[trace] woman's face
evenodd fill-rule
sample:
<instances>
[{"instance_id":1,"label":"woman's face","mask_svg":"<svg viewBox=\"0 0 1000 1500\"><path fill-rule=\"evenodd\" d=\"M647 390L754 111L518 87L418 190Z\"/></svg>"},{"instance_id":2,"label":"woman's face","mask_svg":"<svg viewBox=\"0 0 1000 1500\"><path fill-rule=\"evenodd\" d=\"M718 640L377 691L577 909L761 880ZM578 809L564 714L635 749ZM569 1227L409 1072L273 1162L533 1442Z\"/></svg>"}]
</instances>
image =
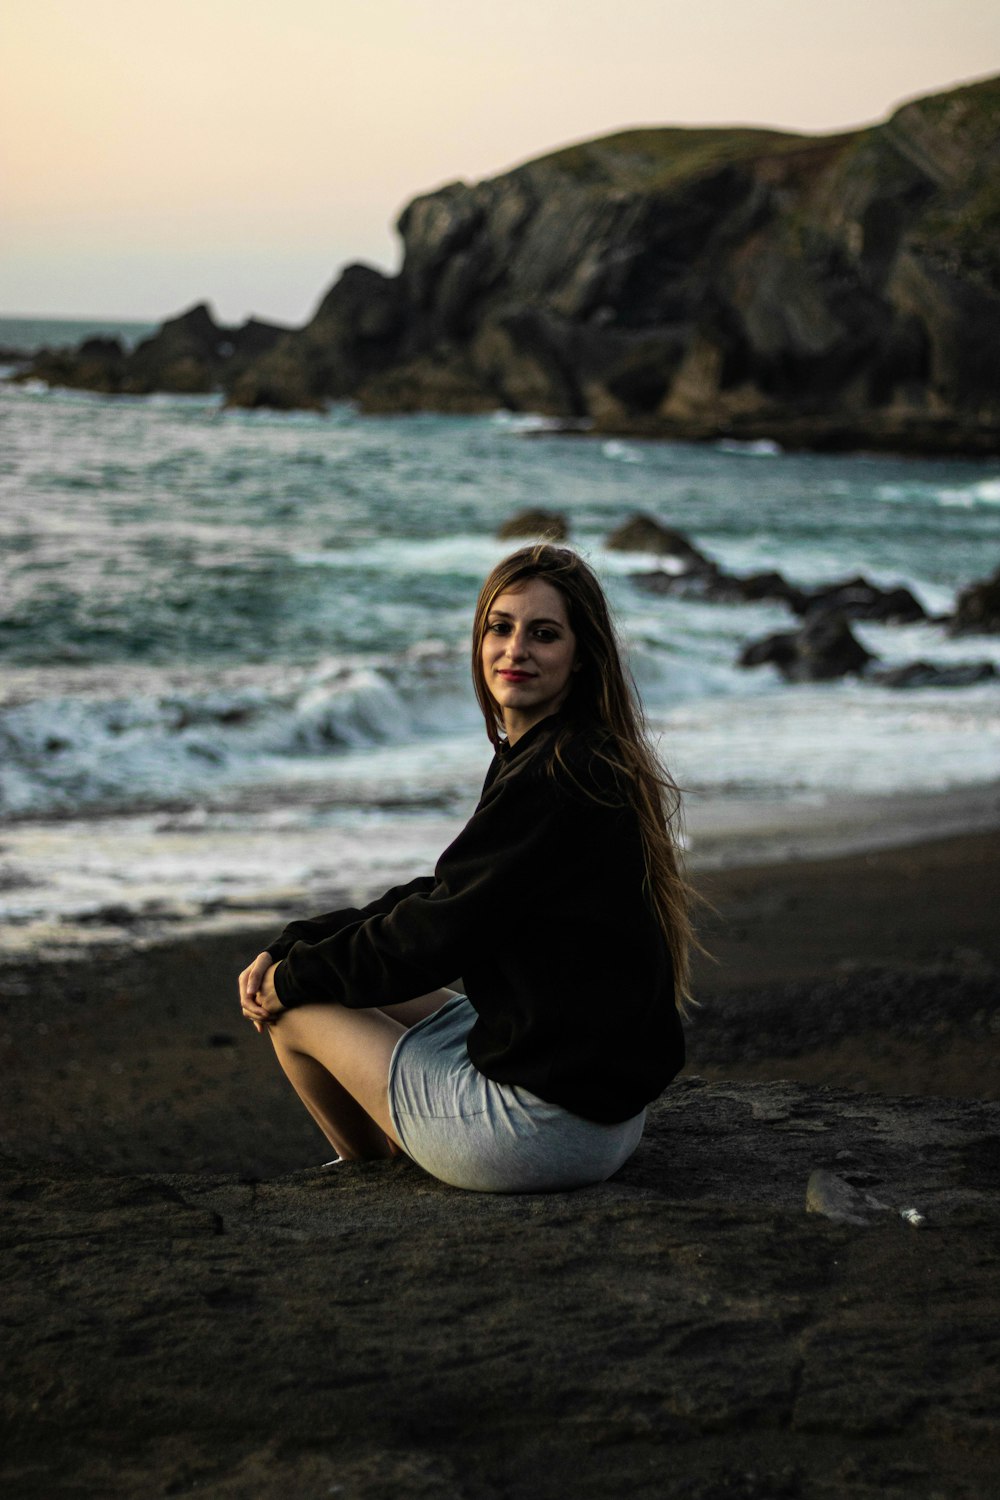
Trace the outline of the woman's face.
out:
<instances>
[{"instance_id":1,"label":"woman's face","mask_svg":"<svg viewBox=\"0 0 1000 1500\"><path fill-rule=\"evenodd\" d=\"M556 587L536 577L495 597L488 612L481 650L481 660L486 686L501 710L508 739L512 744L537 722L555 712L567 698L577 661L576 639L569 622L564 596Z\"/></svg>"}]
</instances>

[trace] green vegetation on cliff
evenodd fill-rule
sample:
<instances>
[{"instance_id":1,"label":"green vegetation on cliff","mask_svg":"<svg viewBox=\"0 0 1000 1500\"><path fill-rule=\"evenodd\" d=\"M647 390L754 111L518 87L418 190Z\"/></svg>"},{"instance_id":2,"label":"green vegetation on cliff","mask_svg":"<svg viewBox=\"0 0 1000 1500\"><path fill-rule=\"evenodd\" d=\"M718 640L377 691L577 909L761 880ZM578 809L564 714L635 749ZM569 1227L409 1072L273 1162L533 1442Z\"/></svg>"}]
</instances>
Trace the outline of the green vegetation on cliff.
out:
<instances>
[{"instance_id":1,"label":"green vegetation on cliff","mask_svg":"<svg viewBox=\"0 0 1000 1500\"><path fill-rule=\"evenodd\" d=\"M824 144L850 139L844 136L825 138L754 128L638 128L574 144L513 169L515 173L545 167L575 179L582 186L631 192L653 192L669 188L727 166L764 157L787 155Z\"/></svg>"}]
</instances>

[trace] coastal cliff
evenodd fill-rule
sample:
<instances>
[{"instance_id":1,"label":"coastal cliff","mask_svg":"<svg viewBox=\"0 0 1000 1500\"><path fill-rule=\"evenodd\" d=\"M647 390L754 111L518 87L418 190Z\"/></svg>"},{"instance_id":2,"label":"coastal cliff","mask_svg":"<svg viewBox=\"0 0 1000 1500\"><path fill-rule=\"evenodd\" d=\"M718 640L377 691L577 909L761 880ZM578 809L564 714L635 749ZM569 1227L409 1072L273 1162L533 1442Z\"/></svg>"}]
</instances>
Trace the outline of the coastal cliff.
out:
<instances>
[{"instance_id":1,"label":"coastal cliff","mask_svg":"<svg viewBox=\"0 0 1000 1500\"><path fill-rule=\"evenodd\" d=\"M410 202L398 221L405 257L395 278L358 264L347 268L304 328L268 339L262 351L212 370L233 406L291 409L350 398L370 412L531 410L606 432L700 439L769 437L792 447L979 453L1000 452L1000 77L906 104L881 125L829 137L751 129L637 129L572 146L475 185L454 183Z\"/></svg>"}]
</instances>

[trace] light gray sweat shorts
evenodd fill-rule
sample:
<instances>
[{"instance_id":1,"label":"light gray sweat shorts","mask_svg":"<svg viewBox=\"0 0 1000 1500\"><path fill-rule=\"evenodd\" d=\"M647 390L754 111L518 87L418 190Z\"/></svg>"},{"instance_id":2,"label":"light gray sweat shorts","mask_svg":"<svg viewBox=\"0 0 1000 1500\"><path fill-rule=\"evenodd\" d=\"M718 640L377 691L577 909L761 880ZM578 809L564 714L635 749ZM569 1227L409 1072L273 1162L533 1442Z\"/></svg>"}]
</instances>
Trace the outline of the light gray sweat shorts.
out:
<instances>
[{"instance_id":1,"label":"light gray sweat shorts","mask_svg":"<svg viewBox=\"0 0 1000 1500\"><path fill-rule=\"evenodd\" d=\"M609 1125L590 1121L542 1099L522 1087L494 1082L481 1073L469 1059L466 1042L477 1015L467 997L458 995L404 1033L394 1048L389 1070L388 1100L393 1126L406 1153L429 1174L450 1185L472 1191L523 1193L568 1190L602 1182L623 1166L640 1142L646 1111L623 1123Z\"/></svg>"}]
</instances>

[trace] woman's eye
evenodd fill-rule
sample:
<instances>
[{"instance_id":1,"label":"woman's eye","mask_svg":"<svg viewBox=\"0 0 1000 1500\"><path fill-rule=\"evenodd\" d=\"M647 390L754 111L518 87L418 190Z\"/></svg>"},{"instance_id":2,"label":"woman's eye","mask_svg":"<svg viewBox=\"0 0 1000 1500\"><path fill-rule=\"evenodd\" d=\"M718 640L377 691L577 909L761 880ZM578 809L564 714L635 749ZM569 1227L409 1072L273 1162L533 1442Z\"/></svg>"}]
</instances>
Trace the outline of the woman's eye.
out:
<instances>
[{"instance_id":1,"label":"woman's eye","mask_svg":"<svg viewBox=\"0 0 1000 1500\"><path fill-rule=\"evenodd\" d=\"M546 629L536 630L536 638L543 643L551 643L558 639L555 632Z\"/></svg>"}]
</instances>

